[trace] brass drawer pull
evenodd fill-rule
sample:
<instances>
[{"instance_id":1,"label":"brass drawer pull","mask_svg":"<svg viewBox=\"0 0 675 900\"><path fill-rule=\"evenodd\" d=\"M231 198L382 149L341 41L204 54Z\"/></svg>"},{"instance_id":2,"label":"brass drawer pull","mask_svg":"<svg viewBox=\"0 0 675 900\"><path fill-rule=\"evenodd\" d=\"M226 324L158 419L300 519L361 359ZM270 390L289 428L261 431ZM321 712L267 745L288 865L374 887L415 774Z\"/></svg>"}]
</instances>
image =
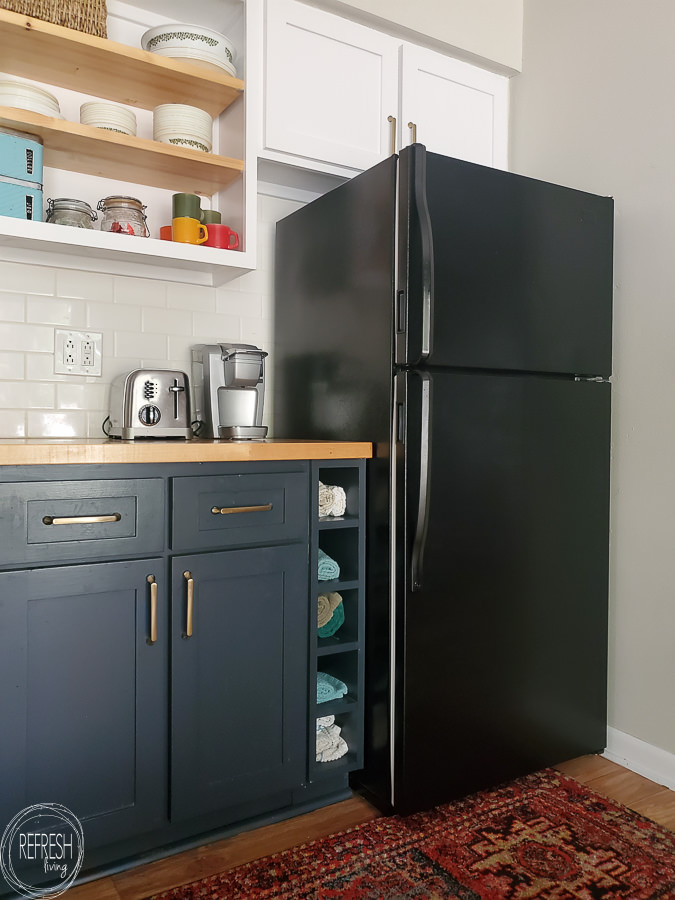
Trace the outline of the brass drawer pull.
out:
<instances>
[{"instance_id":1,"label":"brass drawer pull","mask_svg":"<svg viewBox=\"0 0 675 900\"><path fill-rule=\"evenodd\" d=\"M157 584L153 575L148 575L147 580L150 585L150 636L148 640L149 645L157 642Z\"/></svg>"},{"instance_id":2,"label":"brass drawer pull","mask_svg":"<svg viewBox=\"0 0 675 900\"><path fill-rule=\"evenodd\" d=\"M106 523L117 522L121 520L122 516L119 512L110 515L59 517L45 516L42 520L45 525L61 525L84 524Z\"/></svg>"},{"instance_id":3,"label":"brass drawer pull","mask_svg":"<svg viewBox=\"0 0 675 900\"><path fill-rule=\"evenodd\" d=\"M397 121L395 116L389 115L387 121L392 125L391 132L391 155L395 155L396 151L396 131Z\"/></svg>"},{"instance_id":4,"label":"brass drawer pull","mask_svg":"<svg viewBox=\"0 0 675 900\"><path fill-rule=\"evenodd\" d=\"M186 631L183 637L191 637L193 632L193 615L194 593L194 579L193 579L190 571L185 571L183 574L187 584L187 600L186 623Z\"/></svg>"},{"instance_id":5,"label":"brass drawer pull","mask_svg":"<svg viewBox=\"0 0 675 900\"><path fill-rule=\"evenodd\" d=\"M252 512L265 511L270 511L273 507L273 503L267 503L267 504L255 506L229 507L219 507L215 506L211 508L211 513L215 515L221 515Z\"/></svg>"}]
</instances>

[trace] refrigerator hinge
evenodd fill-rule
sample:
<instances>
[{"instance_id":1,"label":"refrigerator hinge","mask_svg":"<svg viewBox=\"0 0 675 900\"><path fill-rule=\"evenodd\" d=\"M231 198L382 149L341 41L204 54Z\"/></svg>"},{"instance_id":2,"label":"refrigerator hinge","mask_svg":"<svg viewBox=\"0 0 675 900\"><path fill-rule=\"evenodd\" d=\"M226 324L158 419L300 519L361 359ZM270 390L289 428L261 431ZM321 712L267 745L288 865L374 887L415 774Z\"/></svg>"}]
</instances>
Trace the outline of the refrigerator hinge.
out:
<instances>
[{"instance_id":1,"label":"refrigerator hinge","mask_svg":"<svg viewBox=\"0 0 675 900\"><path fill-rule=\"evenodd\" d=\"M584 376L574 375L574 382L590 382L603 383L609 380L600 376L596 376L592 377L588 376Z\"/></svg>"}]
</instances>

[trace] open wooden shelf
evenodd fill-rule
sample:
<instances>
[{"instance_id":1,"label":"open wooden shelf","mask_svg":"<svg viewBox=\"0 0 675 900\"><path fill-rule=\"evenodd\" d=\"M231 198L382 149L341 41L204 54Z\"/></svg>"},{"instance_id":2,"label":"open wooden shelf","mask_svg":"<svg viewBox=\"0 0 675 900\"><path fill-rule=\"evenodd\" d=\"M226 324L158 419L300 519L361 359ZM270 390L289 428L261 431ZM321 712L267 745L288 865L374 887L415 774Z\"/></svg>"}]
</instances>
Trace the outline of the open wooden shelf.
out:
<instances>
[{"instance_id":1,"label":"open wooden shelf","mask_svg":"<svg viewBox=\"0 0 675 900\"><path fill-rule=\"evenodd\" d=\"M16 75L135 107L151 109L162 103L182 103L198 107L216 117L243 93L244 83L240 79L176 59L165 58L128 45L118 43L8 11L0 8L0 70Z\"/></svg>"},{"instance_id":2,"label":"open wooden shelf","mask_svg":"<svg viewBox=\"0 0 675 900\"><path fill-rule=\"evenodd\" d=\"M243 161L106 130L46 116L31 111L0 106L0 126L8 127L39 136L44 144L43 157L45 166L181 192L187 192L210 196L240 177L244 168Z\"/></svg>"}]
</instances>

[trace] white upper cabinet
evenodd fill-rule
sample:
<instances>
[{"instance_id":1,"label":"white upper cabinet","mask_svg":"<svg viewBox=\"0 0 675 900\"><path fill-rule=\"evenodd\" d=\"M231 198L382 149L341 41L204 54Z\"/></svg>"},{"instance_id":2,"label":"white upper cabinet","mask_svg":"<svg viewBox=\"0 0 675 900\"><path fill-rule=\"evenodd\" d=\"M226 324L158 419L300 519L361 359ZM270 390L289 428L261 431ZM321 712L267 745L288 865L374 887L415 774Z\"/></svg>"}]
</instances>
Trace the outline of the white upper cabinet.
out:
<instances>
[{"instance_id":1,"label":"white upper cabinet","mask_svg":"<svg viewBox=\"0 0 675 900\"><path fill-rule=\"evenodd\" d=\"M293 0L267 0L264 138L264 149L283 153L315 161L317 169L327 162L359 170L368 168L390 153L390 125L386 118L395 112L397 104L398 40Z\"/></svg>"},{"instance_id":2,"label":"white upper cabinet","mask_svg":"<svg viewBox=\"0 0 675 900\"><path fill-rule=\"evenodd\" d=\"M507 167L508 78L410 43L293 0L267 0L265 14L265 87L261 158L348 177L369 167L416 139L430 150L490 166Z\"/></svg>"},{"instance_id":3,"label":"white upper cabinet","mask_svg":"<svg viewBox=\"0 0 675 900\"><path fill-rule=\"evenodd\" d=\"M411 142L415 131L417 140L433 152L498 168L507 168L508 100L508 79L475 66L414 45L402 45L401 50L401 92L400 119L403 132L402 144Z\"/></svg>"}]
</instances>

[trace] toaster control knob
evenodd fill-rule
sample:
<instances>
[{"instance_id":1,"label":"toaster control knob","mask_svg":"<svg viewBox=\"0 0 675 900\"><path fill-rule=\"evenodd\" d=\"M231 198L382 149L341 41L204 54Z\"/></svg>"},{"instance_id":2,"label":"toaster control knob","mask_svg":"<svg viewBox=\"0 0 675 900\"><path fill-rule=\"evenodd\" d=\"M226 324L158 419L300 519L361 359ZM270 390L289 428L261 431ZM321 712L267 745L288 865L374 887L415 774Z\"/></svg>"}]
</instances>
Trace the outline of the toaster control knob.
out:
<instances>
[{"instance_id":1,"label":"toaster control knob","mask_svg":"<svg viewBox=\"0 0 675 900\"><path fill-rule=\"evenodd\" d=\"M156 406L152 405L145 405L139 411L138 416L143 425L150 426L156 425L160 421L161 415L160 409Z\"/></svg>"}]
</instances>

